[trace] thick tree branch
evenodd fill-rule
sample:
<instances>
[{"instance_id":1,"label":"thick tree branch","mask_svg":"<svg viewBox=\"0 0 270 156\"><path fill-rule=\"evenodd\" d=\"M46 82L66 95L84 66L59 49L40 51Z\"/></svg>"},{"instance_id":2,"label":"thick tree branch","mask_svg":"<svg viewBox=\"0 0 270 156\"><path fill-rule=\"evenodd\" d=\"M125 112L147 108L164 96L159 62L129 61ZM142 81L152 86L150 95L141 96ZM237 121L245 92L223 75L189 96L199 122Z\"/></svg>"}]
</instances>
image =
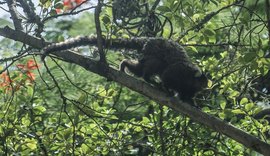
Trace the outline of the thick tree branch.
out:
<instances>
[{"instance_id":1,"label":"thick tree branch","mask_svg":"<svg viewBox=\"0 0 270 156\"><path fill-rule=\"evenodd\" d=\"M188 116L192 119L211 128L215 131L219 132L252 149L256 151L265 155L269 155L270 151L270 145L251 135L237 128L232 125L221 120L215 117L209 115L201 111L186 103L184 103L175 98L167 96L165 93L157 89L142 81L136 79L126 74L115 69L109 67L99 62L96 62L82 55L69 51L64 51L62 52L53 52L53 54L61 58L67 62L76 64L83 67L87 70L105 77L125 86L150 98L163 105L165 105L182 114ZM43 47L42 40L28 35L20 31L15 31L7 27L4 28L0 28L0 35L14 40L22 42L31 46L38 49L42 49ZM99 70L102 68L107 68L104 70Z\"/></svg>"},{"instance_id":2,"label":"thick tree branch","mask_svg":"<svg viewBox=\"0 0 270 156\"><path fill-rule=\"evenodd\" d=\"M10 14L11 14L11 19L13 20L14 26L16 30L23 30L21 23L22 21L20 18L16 8L16 0L7 0L7 2Z\"/></svg>"}]
</instances>

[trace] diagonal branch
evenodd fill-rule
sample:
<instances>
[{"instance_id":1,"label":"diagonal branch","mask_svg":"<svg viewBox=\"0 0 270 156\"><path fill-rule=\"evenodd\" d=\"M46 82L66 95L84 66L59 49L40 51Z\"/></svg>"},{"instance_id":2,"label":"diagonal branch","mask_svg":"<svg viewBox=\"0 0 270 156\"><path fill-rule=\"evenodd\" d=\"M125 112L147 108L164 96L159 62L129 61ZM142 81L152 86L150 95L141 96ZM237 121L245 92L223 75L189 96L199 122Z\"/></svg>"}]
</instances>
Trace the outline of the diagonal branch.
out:
<instances>
[{"instance_id":1,"label":"diagonal branch","mask_svg":"<svg viewBox=\"0 0 270 156\"><path fill-rule=\"evenodd\" d=\"M62 52L51 52L55 55L61 58L67 62L76 64L82 67L91 72L98 74L125 86L161 104L169 107L181 114L189 116L191 119L196 121L209 127L215 131L219 132L252 149L260 153L265 155L269 155L270 151L270 145L262 141L254 136L247 133L237 128L230 124L208 114L201 111L186 103L179 101L177 98L169 97L163 92L152 86L142 81L136 79L124 73L117 70L104 65L104 63L94 61L80 54L69 51L64 51ZM43 48L42 40L39 39L26 34L26 33L20 31L16 31L7 27L3 28L0 28L0 35L29 45L35 48L39 49ZM105 71L100 69L105 68Z\"/></svg>"}]
</instances>

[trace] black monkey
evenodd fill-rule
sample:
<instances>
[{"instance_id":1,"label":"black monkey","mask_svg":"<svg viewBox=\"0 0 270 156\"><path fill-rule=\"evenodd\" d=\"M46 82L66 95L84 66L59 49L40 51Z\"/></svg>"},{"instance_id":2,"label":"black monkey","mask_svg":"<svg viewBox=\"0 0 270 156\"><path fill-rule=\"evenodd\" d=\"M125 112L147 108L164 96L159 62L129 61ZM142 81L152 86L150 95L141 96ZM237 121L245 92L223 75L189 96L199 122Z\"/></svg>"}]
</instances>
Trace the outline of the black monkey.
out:
<instances>
[{"instance_id":1,"label":"black monkey","mask_svg":"<svg viewBox=\"0 0 270 156\"><path fill-rule=\"evenodd\" d=\"M103 44L105 48L124 48L136 50L141 53L143 53L143 57L135 63L130 60L123 60L120 65L120 70L124 71L126 67L130 72L139 77L141 77L146 81L155 85L158 84L152 77L156 75L160 77L162 86L167 90L173 90L179 93L182 100L190 101L196 93L206 87L208 81L206 77L196 65L192 63L186 52L182 46L175 42L171 40L167 40L162 38L135 38L125 39L120 38L116 39L103 39ZM50 53L56 51L63 50L84 45L97 45L97 37L79 37L74 39L64 42L53 44L48 46L43 49L44 51L42 58L43 59Z\"/></svg>"},{"instance_id":2,"label":"black monkey","mask_svg":"<svg viewBox=\"0 0 270 156\"><path fill-rule=\"evenodd\" d=\"M162 73L161 78L163 85L166 89L171 89L176 91L179 93L182 100L190 102L197 92L202 90L202 89L207 87L207 83L208 81L205 75L195 68L186 65L180 62L178 63L172 64L168 66L167 66L166 70Z\"/></svg>"},{"instance_id":3,"label":"black monkey","mask_svg":"<svg viewBox=\"0 0 270 156\"><path fill-rule=\"evenodd\" d=\"M183 47L175 42L171 41L167 41L161 38L154 40L149 40L144 46L142 50L144 55L142 59L137 62L133 62L129 60L123 60L120 66L120 70L124 71L125 67L136 76L141 77L146 81L153 84L158 84L151 78L156 75L160 77L163 88L167 91L173 90L177 92L183 101L191 102L196 93L206 87L208 81L206 77L197 66L192 63Z\"/></svg>"}]
</instances>

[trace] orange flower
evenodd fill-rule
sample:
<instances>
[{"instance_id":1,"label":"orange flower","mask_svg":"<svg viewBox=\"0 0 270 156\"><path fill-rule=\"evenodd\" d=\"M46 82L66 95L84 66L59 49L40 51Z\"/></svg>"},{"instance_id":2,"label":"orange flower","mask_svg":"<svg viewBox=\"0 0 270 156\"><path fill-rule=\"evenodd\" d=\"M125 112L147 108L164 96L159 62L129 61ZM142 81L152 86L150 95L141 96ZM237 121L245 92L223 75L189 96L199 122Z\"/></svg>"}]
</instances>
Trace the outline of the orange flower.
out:
<instances>
[{"instance_id":1,"label":"orange flower","mask_svg":"<svg viewBox=\"0 0 270 156\"><path fill-rule=\"evenodd\" d=\"M63 10L61 9L55 9L56 13L59 14L63 12Z\"/></svg>"},{"instance_id":2,"label":"orange flower","mask_svg":"<svg viewBox=\"0 0 270 156\"><path fill-rule=\"evenodd\" d=\"M35 79L35 74L29 71L26 72L28 78L30 81L34 81Z\"/></svg>"},{"instance_id":3,"label":"orange flower","mask_svg":"<svg viewBox=\"0 0 270 156\"><path fill-rule=\"evenodd\" d=\"M65 7L69 10L74 8L72 0L64 0L63 3L64 7Z\"/></svg>"},{"instance_id":4,"label":"orange flower","mask_svg":"<svg viewBox=\"0 0 270 156\"><path fill-rule=\"evenodd\" d=\"M26 83L31 85L32 83L35 79L36 78L34 73L30 71L40 68L40 65L36 63L33 59L29 59L26 63L27 64L18 64L16 65L20 72L19 74L17 71L13 71L12 77L12 81L11 79L7 72L0 74L0 88L4 89L6 91L12 91L10 90L18 91L23 84L24 86L26 81L30 81L30 83ZM28 77L23 77L23 74L27 76ZM12 86L11 84L12 82Z\"/></svg>"},{"instance_id":5,"label":"orange flower","mask_svg":"<svg viewBox=\"0 0 270 156\"><path fill-rule=\"evenodd\" d=\"M4 88L6 90L10 90L11 88L11 83L12 81L7 73L8 72L5 72L0 75L0 76L2 80L2 82L0 79L0 88Z\"/></svg>"},{"instance_id":6,"label":"orange flower","mask_svg":"<svg viewBox=\"0 0 270 156\"><path fill-rule=\"evenodd\" d=\"M82 3L86 1L87 0L63 0L63 4L66 9L64 10L70 10L74 8Z\"/></svg>"},{"instance_id":7,"label":"orange flower","mask_svg":"<svg viewBox=\"0 0 270 156\"><path fill-rule=\"evenodd\" d=\"M41 66L39 64L35 64L37 63L32 59L31 59L27 61L26 65L22 64L15 65L20 69L22 69L28 71L29 70L33 70L38 68Z\"/></svg>"},{"instance_id":8,"label":"orange flower","mask_svg":"<svg viewBox=\"0 0 270 156\"><path fill-rule=\"evenodd\" d=\"M84 0L75 0L75 2L78 6L79 5L84 2L86 1Z\"/></svg>"},{"instance_id":9,"label":"orange flower","mask_svg":"<svg viewBox=\"0 0 270 156\"><path fill-rule=\"evenodd\" d=\"M17 68L22 69L26 68L24 67L26 66L22 64L18 64L17 66L16 64Z\"/></svg>"},{"instance_id":10,"label":"orange flower","mask_svg":"<svg viewBox=\"0 0 270 156\"><path fill-rule=\"evenodd\" d=\"M28 79L28 80L33 81L35 80L35 74L30 71L33 70L34 70L39 68L40 66L39 64L35 64L37 63L32 59L31 59L27 61L26 65L22 64L15 65L17 66L17 68L21 69L21 71L27 75ZM22 77L22 74L20 74L20 77Z\"/></svg>"},{"instance_id":11,"label":"orange flower","mask_svg":"<svg viewBox=\"0 0 270 156\"><path fill-rule=\"evenodd\" d=\"M0 75L0 76L3 80L3 82L10 83L11 81L11 80L8 74L6 73L8 72L5 72Z\"/></svg>"},{"instance_id":12,"label":"orange flower","mask_svg":"<svg viewBox=\"0 0 270 156\"><path fill-rule=\"evenodd\" d=\"M36 63L33 59L29 59L31 60L28 60L27 65L27 69L29 70L33 70L39 68L40 66L41 65L37 64Z\"/></svg>"}]
</instances>

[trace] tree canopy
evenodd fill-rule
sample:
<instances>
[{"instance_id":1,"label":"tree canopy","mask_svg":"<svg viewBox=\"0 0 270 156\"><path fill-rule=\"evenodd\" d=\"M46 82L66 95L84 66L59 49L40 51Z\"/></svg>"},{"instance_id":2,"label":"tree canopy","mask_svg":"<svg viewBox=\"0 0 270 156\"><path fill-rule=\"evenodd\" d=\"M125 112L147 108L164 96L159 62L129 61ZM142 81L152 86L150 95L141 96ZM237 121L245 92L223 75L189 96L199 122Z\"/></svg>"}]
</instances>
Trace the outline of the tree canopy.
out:
<instances>
[{"instance_id":1,"label":"tree canopy","mask_svg":"<svg viewBox=\"0 0 270 156\"><path fill-rule=\"evenodd\" d=\"M0 0L0 10L8 15L0 18L0 95L0 155L199 155L270 155L270 108L269 104L270 98L270 0L166 0L41 0L37 1L27 0ZM171 96L162 86L150 84L129 72L119 71L119 64L124 59L139 60L144 55L136 48L139 39L144 40L159 38L176 42L183 47L192 61L201 69L208 79L208 86L194 97L194 104L184 102L177 96ZM87 36L88 39L94 36L95 40L74 46L69 45L62 49L44 54L48 46L72 42L78 36ZM130 44L125 44L120 40L127 40Z\"/></svg>"}]
</instances>

